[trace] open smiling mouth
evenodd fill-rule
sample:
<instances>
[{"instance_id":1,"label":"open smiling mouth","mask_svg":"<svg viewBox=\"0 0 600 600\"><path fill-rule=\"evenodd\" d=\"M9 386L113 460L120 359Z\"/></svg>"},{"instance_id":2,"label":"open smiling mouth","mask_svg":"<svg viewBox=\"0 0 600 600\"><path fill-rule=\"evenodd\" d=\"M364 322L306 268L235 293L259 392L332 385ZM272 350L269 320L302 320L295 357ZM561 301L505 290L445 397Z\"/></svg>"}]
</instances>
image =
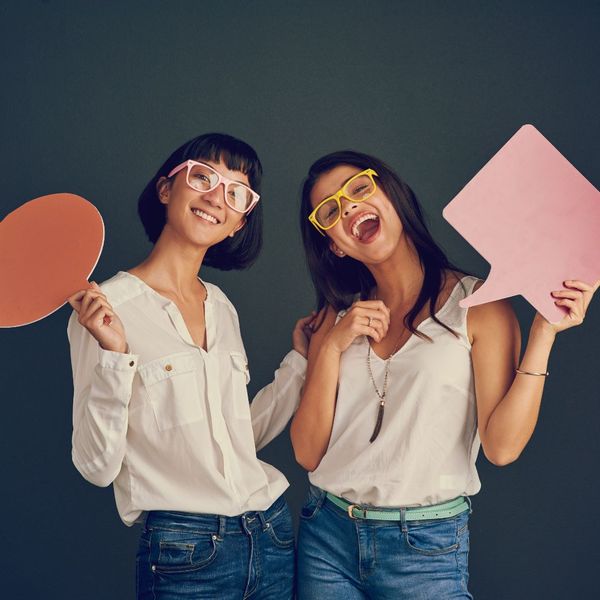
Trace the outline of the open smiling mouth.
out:
<instances>
[{"instance_id":1,"label":"open smiling mouth","mask_svg":"<svg viewBox=\"0 0 600 600\"><path fill-rule=\"evenodd\" d=\"M195 215L203 220L212 224L220 224L220 221L213 216L199 209L193 208L191 208L191 212Z\"/></svg>"},{"instance_id":2,"label":"open smiling mouth","mask_svg":"<svg viewBox=\"0 0 600 600\"><path fill-rule=\"evenodd\" d=\"M358 218L353 224L351 230L352 235L359 241L363 243L367 243L374 239L380 228L380 221L378 216L373 213L365 213Z\"/></svg>"}]
</instances>

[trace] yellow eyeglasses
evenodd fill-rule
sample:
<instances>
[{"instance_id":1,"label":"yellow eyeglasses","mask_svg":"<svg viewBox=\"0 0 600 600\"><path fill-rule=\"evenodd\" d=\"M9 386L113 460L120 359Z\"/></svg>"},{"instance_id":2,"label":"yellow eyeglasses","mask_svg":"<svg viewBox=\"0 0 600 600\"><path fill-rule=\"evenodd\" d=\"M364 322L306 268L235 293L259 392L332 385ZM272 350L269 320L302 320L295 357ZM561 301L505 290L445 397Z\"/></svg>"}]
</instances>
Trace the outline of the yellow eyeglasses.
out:
<instances>
[{"instance_id":1,"label":"yellow eyeglasses","mask_svg":"<svg viewBox=\"0 0 600 600\"><path fill-rule=\"evenodd\" d=\"M326 198L318 204L308 217L308 219L323 236L326 236L323 232L335 226L341 217L342 210L341 205L341 198L343 197L351 202L361 202L367 200L377 190L377 186L374 177L379 175L372 169L365 169L352 177L333 195Z\"/></svg>"}]
</instances>

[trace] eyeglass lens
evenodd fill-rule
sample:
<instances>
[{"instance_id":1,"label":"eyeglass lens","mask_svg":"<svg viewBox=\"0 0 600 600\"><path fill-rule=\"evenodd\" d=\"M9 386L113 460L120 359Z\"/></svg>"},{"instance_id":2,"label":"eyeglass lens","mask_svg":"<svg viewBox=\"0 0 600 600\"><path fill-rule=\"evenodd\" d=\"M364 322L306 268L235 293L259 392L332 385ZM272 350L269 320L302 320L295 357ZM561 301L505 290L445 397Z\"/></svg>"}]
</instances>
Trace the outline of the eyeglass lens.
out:
<instances>
[{"instance_id":1,"label":"eyeglass lens","mask_svg":"<svg viewBox=\"0 0 600 600\"><path fill-rule=\"evenodd\" d=\"M188 182L192 188L202 192L208 192L215 188L219 183L220 178L218 173L207 165L195 164L189 169ZM253 198L251 191L244 185L234 182L229 182L226 186L226 202L233 208L239 211L245 211L251 205Z\"/></svg>"},{"instance_id":2,"label":"eyeglass lens","mask_svg":"<svg viewBox=\"0 0 600 600\"><path fill-rule=\"evenodd\" d=\"M367 175L363 175L351 181L343 188L343 197L353 202L360 202L367 199L375 190L375 184L371 177ZM336 200L332 198L321 206L316 213L316 220L322 227L326 227L330 226L335 222L339 215L340 206Z\"/></svg>"}]
</instances>

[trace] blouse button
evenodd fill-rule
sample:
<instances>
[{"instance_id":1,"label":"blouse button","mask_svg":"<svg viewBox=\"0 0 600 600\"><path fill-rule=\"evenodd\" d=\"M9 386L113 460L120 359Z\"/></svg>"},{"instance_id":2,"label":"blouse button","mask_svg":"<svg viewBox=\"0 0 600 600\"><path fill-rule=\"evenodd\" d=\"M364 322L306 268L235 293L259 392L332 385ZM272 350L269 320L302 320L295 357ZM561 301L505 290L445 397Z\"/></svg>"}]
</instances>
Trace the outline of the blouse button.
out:
<instances>
[{"instance_id":1,"label":"blouse button","mask_svg":"<svg viewBox=\"0 0 600 600\"><path fill-rule=\"evenodd\" d=\"M171 371L173 368L171 364L167 364L166 366L165 364L165 370L167 371Z\"/></svg>"},{"instance_id":2,"label":"blouse button","mask_svg":"<svg viewBox=\"0 0 600 600\"><path fill-rule=\"evenodd\" d=\"M135 361L130 361L129 364L129 366L133 367L135 363L133 362Z\"/></svg>"}]
</instances>

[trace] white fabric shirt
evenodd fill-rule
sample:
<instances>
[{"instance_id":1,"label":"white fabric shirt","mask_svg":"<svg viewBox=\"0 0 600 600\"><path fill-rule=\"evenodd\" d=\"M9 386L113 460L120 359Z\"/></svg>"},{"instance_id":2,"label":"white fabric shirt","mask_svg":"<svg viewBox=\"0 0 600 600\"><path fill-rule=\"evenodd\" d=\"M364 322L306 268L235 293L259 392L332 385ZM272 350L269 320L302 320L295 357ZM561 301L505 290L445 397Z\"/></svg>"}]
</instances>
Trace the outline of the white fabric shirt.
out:
<instances>
[{"instance_id":1,"label":"white fabric shirt","mask_svg":"<svg viewBox=\"0 0 600 600\"><path fill-rule=\"evenodd\" d=\"M147 510L172 510L233 516L247 511L267 509L289 485L282 472L256 458L256 452L282 431L298 406L307 360L294 350L285 357L272 382L258 393L250 407L246 389L249 373L236 310L218 286L202 281L207 290L205 305L207 351L195 344L175 303L159 294L134 275L121 271L100 286L125 328L130 354L103 350L87 330L79 324L74 311L67 326L72 365L74 393L72 455L73 463L85 479L96 485L107 486L112 482L118 511L125 524L132 525Z\"/></svg>"},{"instance_id":2,"label":"white fabric shirt","mask_svg":"<svg viewBox=\"0 0 600 600\"><path fill-rule=\"evenodd\" d=\"M461 495L477 494L481 486L475 464L480 445L477 429L476 407L470 345L466 328L467 309L458 305L459 300L470 294L478 278L466 275L462 280L466 293L459 281L444 305L435 315L459 334L458 339L429 317L418 326L419 330L432 338L433 343L412 335L390 361L385 410L381 431L373 443L368 442L375 427L379 402L367 369L368 341L362 335L342 354L336 407L332 431L327 451L316 470L309 474L310 481L315 485L355 503L386 507L419 506L443 502ZM371 351L371 362L374 380L379 390L383 387L385 362Z\"/></svg>"}]
</instances>

